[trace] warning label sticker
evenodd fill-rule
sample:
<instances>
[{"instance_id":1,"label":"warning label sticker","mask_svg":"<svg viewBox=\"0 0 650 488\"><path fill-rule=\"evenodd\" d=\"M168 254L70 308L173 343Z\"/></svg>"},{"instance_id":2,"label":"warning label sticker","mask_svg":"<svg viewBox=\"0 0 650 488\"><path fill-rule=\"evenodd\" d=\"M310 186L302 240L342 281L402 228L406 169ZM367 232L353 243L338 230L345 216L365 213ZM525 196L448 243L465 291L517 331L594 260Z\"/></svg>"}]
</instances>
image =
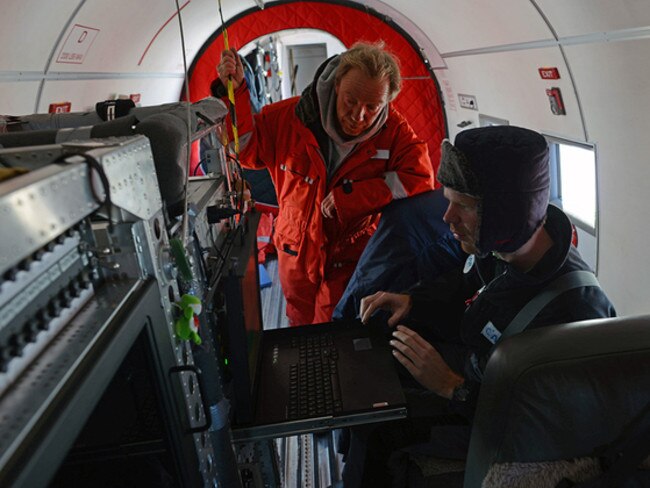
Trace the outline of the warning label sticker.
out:
<instances>
[{"instance_id":1,"label":"warning label sticker","mask_svg":"<svg viewBox=\"0 0 650 488\"><path fill-rule=\"evenodd\" d=\"M92 28L76 24L72 28L65 41L62 48L57 57L56 63L71 64L83 64L87 53L90 47L99 33L99 29Z\"/></svg>"}]
</instances>

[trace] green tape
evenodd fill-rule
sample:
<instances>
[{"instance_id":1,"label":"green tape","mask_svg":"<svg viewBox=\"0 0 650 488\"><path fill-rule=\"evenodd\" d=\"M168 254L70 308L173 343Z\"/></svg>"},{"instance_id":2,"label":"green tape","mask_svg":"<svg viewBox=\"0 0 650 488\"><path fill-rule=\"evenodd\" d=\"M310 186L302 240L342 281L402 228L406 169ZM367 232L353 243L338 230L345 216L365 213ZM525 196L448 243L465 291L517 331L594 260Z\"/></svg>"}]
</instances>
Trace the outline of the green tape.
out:
<instances>
[{"instance_id":1,"label":"green tape","mask_svg":"<svg viewBox=\"0 0 650 488\"><path fill-rule=\"evenodd\" d=\"M180 239L171 239L170 242L171 253L173 257L178 269L182 279L186 281L191 281L193 277L190 264L188 259L183 245Z\"/></svg>"}]
</instances>

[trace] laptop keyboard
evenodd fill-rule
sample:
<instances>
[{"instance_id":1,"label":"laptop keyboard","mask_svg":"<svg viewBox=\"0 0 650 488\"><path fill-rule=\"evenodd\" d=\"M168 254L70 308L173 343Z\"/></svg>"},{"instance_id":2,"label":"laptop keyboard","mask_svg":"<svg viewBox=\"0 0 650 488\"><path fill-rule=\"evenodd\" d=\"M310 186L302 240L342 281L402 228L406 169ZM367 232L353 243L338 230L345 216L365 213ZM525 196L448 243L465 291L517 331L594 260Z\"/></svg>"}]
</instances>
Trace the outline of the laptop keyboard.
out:
<instances>
[{"instance_id":1,"label":"laptop keyboard","mask_svg":"<svg viewBox=\"0 0 650 488\"><path fill-rule=\"evenodd\" d=\"M299 362L290 365L290 388L288 418L293 419L317 416L333 415L342 409L338 372L338 354L333 342L331 334L326 334L303 337L297 337L292 340L292 347L297 348L299 353Z\"/></svg>"}]
</instances>

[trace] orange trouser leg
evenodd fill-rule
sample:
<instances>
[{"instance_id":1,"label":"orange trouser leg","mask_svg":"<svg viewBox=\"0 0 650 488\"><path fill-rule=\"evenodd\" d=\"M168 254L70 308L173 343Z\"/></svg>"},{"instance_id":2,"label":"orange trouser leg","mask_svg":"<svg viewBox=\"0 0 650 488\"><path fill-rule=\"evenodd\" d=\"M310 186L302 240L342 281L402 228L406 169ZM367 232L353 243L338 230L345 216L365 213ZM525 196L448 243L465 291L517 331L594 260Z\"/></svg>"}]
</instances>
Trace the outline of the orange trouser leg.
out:
<instances>
[{"instance_id":1,"label":"orange trouser leg","mask_svg":"<svg viewBox=\"0 0 650 488\"><path fill-rule=\"evenodd\" d=\"M327 322L331 321L332 314L335 308L342 296L355 268L356 267L351 265L331 270L328 274L328 278L324 280L317 292L313 321L316 323Z\"/></svg>"},{"instance_id":2,"label":"orange trouser leg","mask_svg":"<svg viewBox=\"0 0 650 488\"><path fill-rule=\"evenodd\" d=\"M286 300L286 313L290 326L297 326L313 323L315 302L318 289L318 285L310 281L302 270L295 268L295 262L292 255L285 257L282 252L278 252L278 267L280 283Z\"/></svg>"},{"instance_id":3,"label":"orange trouser leg","mask_svg":"<svg viewBox=\"0 0 650 488\"><path fill-rule=\"evenodd\" d=\"M303 299L303 296L299 294L293 294L285 295L286 301L286 313L288 320L290 326L299 326L313 323L314 319L314 303L313 298L315 290L310 295L312 299Z\"/></svg>"}]
</instances>

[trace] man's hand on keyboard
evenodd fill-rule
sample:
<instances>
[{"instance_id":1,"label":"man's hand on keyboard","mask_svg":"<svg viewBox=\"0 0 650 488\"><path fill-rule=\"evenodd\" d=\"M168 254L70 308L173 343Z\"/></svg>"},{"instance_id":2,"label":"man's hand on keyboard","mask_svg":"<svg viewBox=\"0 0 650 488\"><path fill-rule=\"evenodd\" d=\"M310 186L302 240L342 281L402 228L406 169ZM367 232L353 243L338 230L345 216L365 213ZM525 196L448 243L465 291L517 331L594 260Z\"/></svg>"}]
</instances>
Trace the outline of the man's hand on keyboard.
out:
<instances>
[{"instance_id":1,"label":"man's hand on keyboard","mask_svg":"<svg viewBox=\"0 0 650 488\"><path fill-rule=\"evenodd\" d=\"M372 295L362 298L360 306L360 315L362 323L367 324L373 314L378 310L389 310L392 314L387 323L391 328L395 326L408 315L412 306L412 301L410 295L392 293L380 291Z\"/></svg>"}]
</instances>

